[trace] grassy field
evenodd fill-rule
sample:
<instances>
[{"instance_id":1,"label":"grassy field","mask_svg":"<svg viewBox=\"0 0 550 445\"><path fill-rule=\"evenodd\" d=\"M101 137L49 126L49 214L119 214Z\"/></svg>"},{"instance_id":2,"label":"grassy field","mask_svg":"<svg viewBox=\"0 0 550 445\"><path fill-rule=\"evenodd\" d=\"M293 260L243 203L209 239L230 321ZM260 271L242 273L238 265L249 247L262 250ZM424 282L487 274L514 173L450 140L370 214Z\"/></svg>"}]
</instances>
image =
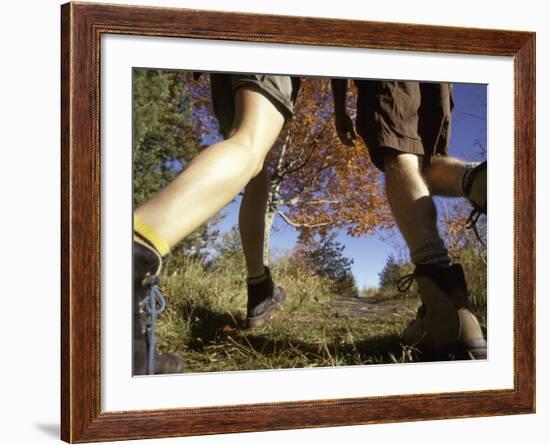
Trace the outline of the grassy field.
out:
<instances>
[{"instance_id":1,"label":"grassy field","mask_svg":"<svg viewBox=\"0 0 550 445\"><path fill-rule=\"evenodd\" d=\"M391 291L379 292L372 290L365 297L345 299L331 292L329 282L306 272L289 258L280 259L272 270L276 283L285 288L287 296L286 303L274 312L268 324L263 327L249 330L245 329L246 293L245 272L242 259L236 256L213 264L207 269L198 261L180 258L169 264L162 278L162 285L169 307L162 315L157 328L160 349L180 352L184 358L186 372L222 371L316 367L410 362L427 359L416 351L401 344L400 334L410 319L414 318L419 301L414 292L406 295ZM477 305L477 313L485 330L485 302Z\"/></svg>"}]
</instances>

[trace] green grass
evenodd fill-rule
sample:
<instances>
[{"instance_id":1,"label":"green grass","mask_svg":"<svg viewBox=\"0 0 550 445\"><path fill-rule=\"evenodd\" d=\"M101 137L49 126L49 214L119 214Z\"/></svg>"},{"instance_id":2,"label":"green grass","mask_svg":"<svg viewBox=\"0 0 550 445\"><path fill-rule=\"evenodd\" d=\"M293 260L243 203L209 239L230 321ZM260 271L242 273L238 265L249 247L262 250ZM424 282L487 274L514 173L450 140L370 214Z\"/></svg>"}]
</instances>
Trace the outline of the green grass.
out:
<instances>
[{"instance_id":1,"label":"green grass","mask_svg":"<svg viewBox=\"0 0 550 445\"><path fill-rule=\"evenodd\" d=\"M414 293L404 297L399 294L369 292L369 297L347 301L331 293L329 282L307 273L288 258L283 258L272 269L275 282L285 288L287 298L284 305L277 309L264 327L249 330L245 329L246 295L245 273L242 258L237 255L213 264L208 270L198 261L180 258L168 267L162 278L162 288L166 296L168 307L161 317L157 328L159 349L179 352L184 358L186 372L221 371L341 366L407 362L421 360L416 351L401 344L400 334L410 319L414 317L419 301ZM476 311L485 324L484 307L479 306Z\"/></svg>"}]
</instances>

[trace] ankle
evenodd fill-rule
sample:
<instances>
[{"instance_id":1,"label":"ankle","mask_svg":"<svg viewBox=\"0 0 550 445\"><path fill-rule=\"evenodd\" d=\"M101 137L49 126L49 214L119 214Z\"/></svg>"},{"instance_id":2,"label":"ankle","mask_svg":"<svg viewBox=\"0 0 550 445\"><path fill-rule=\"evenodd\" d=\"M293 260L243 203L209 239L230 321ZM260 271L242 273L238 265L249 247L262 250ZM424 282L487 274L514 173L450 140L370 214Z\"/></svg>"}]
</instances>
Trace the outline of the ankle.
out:
<instances>
[{"instance_id":1,"label":"ankle","mask_svg":"<svg viewBox=\"0 0 550 445\"><path fill-rule=\"evenodd\" d=\"M444 242L441 238L437 237L423 242L421 244L410 250L411 261L417 266L424 265L431 265L443 267L448 267L452 262Z\"/></svg>"},{"instance_id":2,"label":"ankle","mask_svg":"<svg viewBox=\"0 0 550 445\"><path fill-rule=\"evenodd\" d=\"M265 266L264 267L263 271L259 273L249 274L247 280L248 284L256 284L261 282L267 279L270 275L269 269Z\"/></svg>"}]
</instances>

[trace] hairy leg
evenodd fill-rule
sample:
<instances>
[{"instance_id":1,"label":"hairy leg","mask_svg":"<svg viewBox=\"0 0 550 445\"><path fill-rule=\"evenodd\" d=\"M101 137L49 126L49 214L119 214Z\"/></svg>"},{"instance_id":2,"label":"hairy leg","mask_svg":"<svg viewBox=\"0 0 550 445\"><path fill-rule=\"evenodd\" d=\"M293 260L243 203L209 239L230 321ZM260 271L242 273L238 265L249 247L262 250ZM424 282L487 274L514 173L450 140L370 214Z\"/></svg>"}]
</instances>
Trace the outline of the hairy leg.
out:
<instances>
[{"instance_id":1,"label":"hairy leg","mask_svg":"<svg viewBox=\"0 0 550 445\"><path fill-rule=\"evenodd\" d=\"M464 196L462 185L462 179L469 165L460 159L444 156L434 156L431 161L430 165L423 169L423 173L427 184L430 190L433 195L459 197Z\"/></svg>"},{"instance_id":2,"label":"hairy leg","mask_svg":"<svg viewBox=\"0 0 550 445\"><path fill-rule=\"evenodd\" d=\"M231 137L224 141L213 145L201 152L179 176L160 192L136 210L135 214L167 241L170 248L206 221L233 199L248 182L261 170L265 156L274 143L284 124L284 117L264 95L252 89L240 88L236 94L235 130Z\"/></svg>"},{"instance_id":3,"label":"hairy leg","mask_svg":"<svg viewBox=\"0 0 550 445\"><path fill-rule=\"evenodd\" d=\"M259 174L252 178L245 188L244 196L240 206L239 221L240 234L249 277L256 277L264 274L264 261L263 261L264 249L265 214L269 190L269 185L270 175L265 165Z\"/></svg>"},{"instance_id":4,"label":"hairy leg","mask_svg":"<svg viewBox=\"0 0 550 445\"><path fill-rule=\"evenodd\" d=\"M393 152L386 155L384 162L386 191L391 210L399 229L404 237L408 247L412 250L429 240L439 238L436 220L437 216L435 206L428 187L422 175L421 168L421 158L414 154Z\"/></svg>"},{"instance_id":5,"label":"hairy leg","mask_svg":"<svg viewBox=\"0 0 550 445\"><path fill-rule=\"evenodd\" d=\"M439 237L436 222L436 210L427 184L424 180L421 170L421 158L412 154L393 154L387 156L385 160L386 186L389 201L396 221L409 247L412 261L415 265L414 278L418 286L422 302L416 318L407 327L403 333L405 343L416 346L421 345L438 349L444 348L451 350L459 343L463 354L471 358L486 358L486 344L483 333L475 316L467 309L468 297L464 273L460 264L450 265L451 261L444 243ZM449 183L445 189L445 178L439 178L440 190L453 191ZM442 165L449 168L451 176L453 165L451 161ZM443 169L433 171L439 174Z\"/></svg>"}]
</instances>

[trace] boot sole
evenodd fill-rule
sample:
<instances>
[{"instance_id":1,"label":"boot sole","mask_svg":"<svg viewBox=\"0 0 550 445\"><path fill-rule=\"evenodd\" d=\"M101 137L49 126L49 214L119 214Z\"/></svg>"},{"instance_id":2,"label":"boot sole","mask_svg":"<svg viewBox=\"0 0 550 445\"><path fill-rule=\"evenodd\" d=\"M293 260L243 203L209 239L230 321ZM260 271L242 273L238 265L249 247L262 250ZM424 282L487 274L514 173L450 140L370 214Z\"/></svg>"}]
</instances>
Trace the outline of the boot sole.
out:
<instances>
[{"instance_id":1,"label":"boot sole","mask_svg":"<svg viewBox=\"0 0 550 445\"><path fill-rule=\"evenodd\" d=\"M424 362L447 361L472 360L487 360L487 353L486 344L469 344L466 342L456 342L456 343L439 348L431 348L428 346L423 347L418 361Z\"/></svg>"}]
</instances>

